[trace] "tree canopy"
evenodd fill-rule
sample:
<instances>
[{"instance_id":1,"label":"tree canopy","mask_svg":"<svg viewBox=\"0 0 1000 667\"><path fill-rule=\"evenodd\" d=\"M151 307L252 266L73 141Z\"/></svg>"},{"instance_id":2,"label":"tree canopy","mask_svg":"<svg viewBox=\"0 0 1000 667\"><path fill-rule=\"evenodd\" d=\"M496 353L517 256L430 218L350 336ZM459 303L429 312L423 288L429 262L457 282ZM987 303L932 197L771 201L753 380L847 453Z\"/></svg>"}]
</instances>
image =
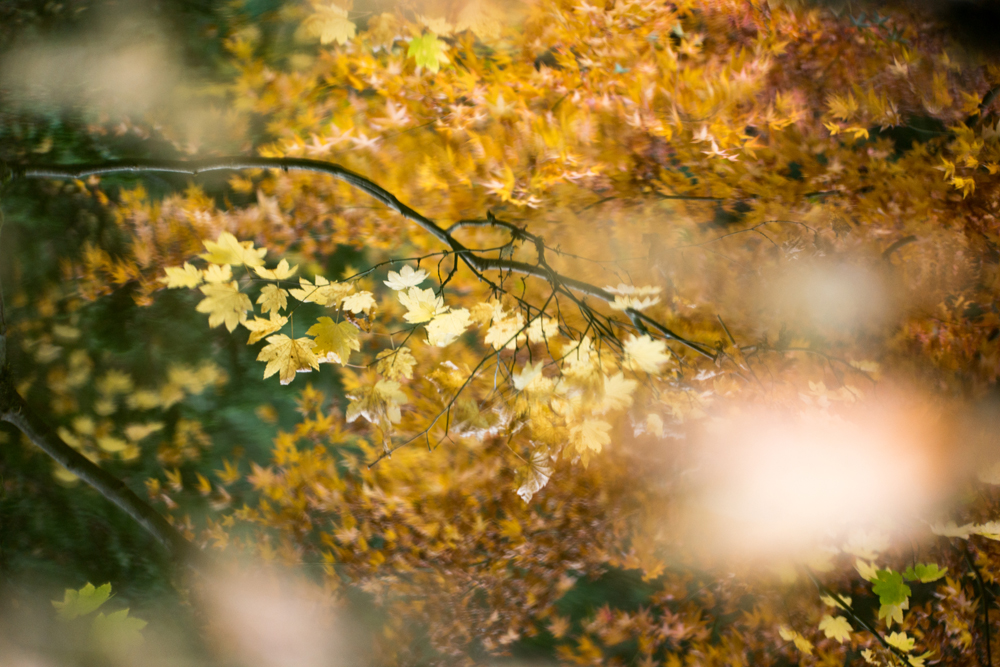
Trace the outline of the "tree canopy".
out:
<instances>
[{"instance_id":1,"label":"tree canopy","mask_svg":"<svg viewBox=\"0 0 1000 667\"><path fill-rule=\"evenodd\" d=\"M373 665L470 664L507 658L577 664L988 665L1000 650L996 611L1000 565L1000 451L996 443L1000 341L1000 101L1000 63L976 41L962 43L951 14L896 2L863 7L741 0L579 0L266 3L247 0L169 31L149 14L94 23L91 42L57 37L16 42L5 57L4 92L20 102L3 112L0 351L0 469L6 478L0 532L4 585L45 574L67 590L50 614L88 634L91 650L126 661L145 639L169 645L164 664L189 654L253 664L318 664L351 650ZM218 569L233 561L297 573L297 584L261 576L249 592ZM158 618L150 598L163 592L188 620ZM200 53L177 46L186 28L213 37ZM268 595L272 585L300 596L284 607ZM114 588L132 607L104 612ZM354 617L364 640L349 642Z\"/></svg>"}]
</instances>

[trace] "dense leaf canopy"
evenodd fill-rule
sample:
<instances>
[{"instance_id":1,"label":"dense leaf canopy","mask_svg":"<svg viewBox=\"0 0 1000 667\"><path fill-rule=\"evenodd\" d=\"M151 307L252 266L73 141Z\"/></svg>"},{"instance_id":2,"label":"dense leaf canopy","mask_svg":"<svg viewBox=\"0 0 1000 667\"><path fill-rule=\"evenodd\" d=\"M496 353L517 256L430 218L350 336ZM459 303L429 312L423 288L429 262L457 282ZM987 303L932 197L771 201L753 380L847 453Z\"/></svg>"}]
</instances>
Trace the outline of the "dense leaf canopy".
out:
<instances>
[{"instance_id":1,"label":"dense leaf canopy","mask_svg":"<svg viewBox=\"0 0 1000 667\"><path fill-rule=\"evenodd\" d=\"M7 361L0 394L4 475L12 474L3 511L27 522L35 493L39 508L100 492L196 569L177 605L200 609L189 623L222 656L277 630L241 620L253 605L216 580L208 560L268 563L312 583L307 599L340 617L363 616L364 655L375 664L469 664L505 656L580 664L988 664L1000 648L994 608L1000 571L996 390L1000 366L1000 105L1000 65L939 13L895 3L863 8L740 0L556 0L263 3L246 1L220 12L208 29L221 49L193 55L150 37L115 47L133 70L92 44L81 52L84 86L55 83L42 95L35 79L73 46L17 45L3 86L34 103L6 113L2 132L5 224L0 251ZM142 539L116 515L100 534L76 534L75 541L139 540L119 568L74 562L59 614L86 618L99 650L130 650L169 624L139 621L125 609L89 618L115 588L137 601L168 587L169 567L152 555L141 575ZM5 579L41 574L46 556L18 542ZM307 665L327 644L286 639L285 657ZM31 453L36 444L62 464L54 467ZM159 55L166 81L149 82Z\"/></svg>"}]
</instances>

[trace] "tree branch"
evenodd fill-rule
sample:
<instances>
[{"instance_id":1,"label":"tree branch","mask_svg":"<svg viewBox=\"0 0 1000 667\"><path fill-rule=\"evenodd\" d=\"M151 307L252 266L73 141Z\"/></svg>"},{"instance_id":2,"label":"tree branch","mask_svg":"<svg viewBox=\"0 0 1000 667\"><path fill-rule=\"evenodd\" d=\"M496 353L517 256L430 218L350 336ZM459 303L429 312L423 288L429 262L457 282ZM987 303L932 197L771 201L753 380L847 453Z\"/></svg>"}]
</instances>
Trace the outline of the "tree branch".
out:
<instances>
[{"instance_id":1,"label":"tree branch","mask_svg":"<svg viewBox=\"0 0 1000 667\"><path fill-rule=\"evenodd\" d=\"M559 274L547 266L530 264L518 261L480 257L475 249L467 248L450 233L452 229L479 223L464 220L447 230L398 200L395 195L368 179L337 164L305 158L276 158L231 156L187 161L142 159L109 161L101 163L73 165L0 165L0 172L5 180L21 178L35 178L76 179L88 176L119 173L165 172L192 175L221 170L273 169L316 172L330 175L367 194L411 221L454 251L471 270L484 280L483 272L491 270L508 271L541 278L553 284L574 290L613 304L615 296L594 285ZM629 308L625 312L635 327L643 333L651 328L665 337L678 342L707 358L715 360L717 356L706 347L683 338L649 317ZM491 214L487 224L509 228L514 226L495 220ZM529 235L515 227L524 237Z\"/></svg>"},{"instance_id":2,"label":"tree branch","mask_svg":"<svg viewBox=\"0 0 1000 667\"><path fill-rule=\"evenodd\" d=\"M203 558L201 552L187 540L165 518L118 479L65 443L47 423L32 410L14 388L13 379L8 366L0 356L0 420L8 422L18 429L36 446L69 471L102 494L107 499L124 511L158 540L176 560L196 566ZM0 353L4 350L6 337L0 335Z\"/></svg>"}]
</instances>

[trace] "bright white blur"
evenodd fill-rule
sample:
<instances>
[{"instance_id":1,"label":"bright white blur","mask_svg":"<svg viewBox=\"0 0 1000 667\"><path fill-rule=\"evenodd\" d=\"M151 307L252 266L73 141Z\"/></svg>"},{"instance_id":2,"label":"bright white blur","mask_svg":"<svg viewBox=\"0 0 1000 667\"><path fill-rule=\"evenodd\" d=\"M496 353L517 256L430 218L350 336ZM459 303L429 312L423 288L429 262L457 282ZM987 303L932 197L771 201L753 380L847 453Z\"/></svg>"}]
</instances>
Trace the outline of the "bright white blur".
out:
<instances>
[{"instance_id":1,"label":"bright white blur","mask_svg":"<svg viewBox=\"0 0 1000 667\"><path fill-rule=\"evenodd\" d=\"M706 436L699 466L693 474L698 490L695 501L697 537L727 556L766 557L776 555L808 554L824 544L835 544L845 531L871 526L890 527L917 515L937 499L944 482L934 452L933 431L920 416L908 411L888 411L848 420L816 412L787 415L769 411L747 412L721 422Z\"/></svg>"}]
</instances>

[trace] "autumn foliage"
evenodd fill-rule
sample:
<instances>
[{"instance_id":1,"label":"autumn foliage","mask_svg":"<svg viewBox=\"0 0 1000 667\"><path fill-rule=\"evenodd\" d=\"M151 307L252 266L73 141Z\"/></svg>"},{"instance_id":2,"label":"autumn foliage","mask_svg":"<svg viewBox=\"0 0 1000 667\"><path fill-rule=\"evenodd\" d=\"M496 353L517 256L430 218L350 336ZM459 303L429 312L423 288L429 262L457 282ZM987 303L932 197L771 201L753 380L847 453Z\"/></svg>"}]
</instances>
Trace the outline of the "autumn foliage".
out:
<instances>
[{"instance_id":1,"label":"autumn foliage","mask_svg":"<svg viewBox=\"0 0 1000 667\"><path fill-rule=\"evenodd\" d=\"M61 439L96 462L156 462L145 483L150 503L208 553L294 567L319 564L328 598L346 609L360 593L379 613L370 648L374 664L469 663L536 650L567 664L986 664L1000 649L995 609L1000 561L994 406L1000 363L1000 136L996 98L1000 65L963 48L918 8L890 7L885 14L746 0L462 2L365 7L311 0L287 17L296 27L295 56L272 63L256 25L246 25L225 39L232 79L204 94L217 126L208 140L170 117L118 118L117 130L157 135L191 158L241 152L275 160L273 167L228 172L225 181L155 195L140 181L108 195L101 175L79 175L71 188L112 211L118 243L91 242L62 263L63 283L44 304L9 299L10 339L43 370L17 379L22 394L41 382ZM162 377L134 377L88 355L80 343L88 307L124 290L142 308L173 298L201 315L207 343L198 360L172 362ZM193 466L213 448L210 428L175 408L227 383L217 351L246 343L272 395L295 397L296 422L282 423L268 459L232 454L210 478ZM569 605L573 591L623 571L641 600L586 608ZM267 141L249 144L250 127L265 120ZM274 424L277 412L265 403L256 414ZM350 171L323 173L321 162Z\"/></svg>"}]
</instances>

